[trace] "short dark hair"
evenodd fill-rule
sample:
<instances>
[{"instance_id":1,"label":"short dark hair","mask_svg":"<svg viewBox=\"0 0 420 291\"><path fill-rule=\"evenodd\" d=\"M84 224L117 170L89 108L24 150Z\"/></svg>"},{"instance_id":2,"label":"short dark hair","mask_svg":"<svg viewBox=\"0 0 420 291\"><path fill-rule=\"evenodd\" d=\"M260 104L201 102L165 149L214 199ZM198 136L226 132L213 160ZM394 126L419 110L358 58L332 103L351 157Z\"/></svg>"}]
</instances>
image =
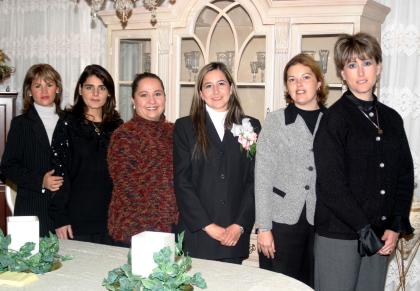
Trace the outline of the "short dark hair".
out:
<instances>
[{"instance_id":1,"label":"short dark hair","mask_svg":"<svg viewBox=\"0 0 420 291\"><path fill-rule=\"evenodd\" d=\"M286 65L284 69L283 75L283 79L285 87L286 87L285 94L286 103L293 103L293 100L290 95L287 89L287 73L290 67L299 64L309 67L314 74L318 82L321 82L321 86L317 92L317 100L318 104L323 105L325 104L327 97L329 91L324 77L322 73L318 62L315 61L314 58L307 54L301 53L292 58Z\"/></svg>"},{"instance_id":2,"label":"short dark hair","mask_svg":"<svg viewBox=\"0 0 420 291\"><path fill-rule=\"evenodd\" d=\"M334 51L334 59L336 67L337 74L341 79L341 72L346 64L350 62L353 57L356 56L362 60L370 58L374 59L377 64L382 63L382 51L379 43L376 38L369 34L362 32L360 32L354 35L345 34L340 36L335 44Z\"/></svg>"},{"instance_id":3,"label":"short dark hair","mask_svg":"<svg viewBox=\"0 0 420 291\"><path fill-rule=\"evenodd\" d=\"M34 102L31 92L31 86L33 81L37 79L41 79L55 82L56 86L58 87L58 91L55 96L54 102L56 106L56 111L57 113L61 112L60 103L61 105L63 87L62 86L62 82L60 74L49 64L35 64L30 67L27 72L24 79L22 93L23 103L23 107L22 112L25 113L27 112Z\"/></svg>"}]
</instances>

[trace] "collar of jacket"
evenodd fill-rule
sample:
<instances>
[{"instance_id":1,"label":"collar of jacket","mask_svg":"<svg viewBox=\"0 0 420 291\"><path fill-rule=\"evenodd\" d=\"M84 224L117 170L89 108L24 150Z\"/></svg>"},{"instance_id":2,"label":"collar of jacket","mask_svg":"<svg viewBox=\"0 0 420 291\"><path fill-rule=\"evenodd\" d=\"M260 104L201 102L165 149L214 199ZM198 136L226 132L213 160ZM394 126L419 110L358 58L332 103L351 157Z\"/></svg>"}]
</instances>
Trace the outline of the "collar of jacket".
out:
<instances>
[{"instance_id":1,"label":"collar of jacket","mask_svg":"<svg viewBox=\"0 0 420 291\"><path fill-rule=\"evenodd\" d=\"M365 101L358 98L349 90L348 90L342 95L345 97L358 107L360 109L366 112L368 112L375 108L378 104L378 100L376 95L374 93L373 96L373 100L371 101Z\"/></svg>"},{"instance_id":2,"label":"collar of jacket","mask_svg":"<svg viewBox=\"0 0 420 291\"><path fill-rule=\"evenodd\" d=\"M30 119L38 121L38 120L42 122L33 104L28 108L27 115Z\"/></svg>"},{"instance_id":3,"label":"collar of jacket","mask_svg":"<svg viewBox=\"0 0 420 291\"><path fill-rule=\"evenodd\" d=\"M291 124L295 122L298 114L298 110L294 104L293 103L289 103L285 110L285 124L287 125ZM320 105L320 109L323 113L326 109L327 108L323 105Z\"/></svg>"}]
</instances>

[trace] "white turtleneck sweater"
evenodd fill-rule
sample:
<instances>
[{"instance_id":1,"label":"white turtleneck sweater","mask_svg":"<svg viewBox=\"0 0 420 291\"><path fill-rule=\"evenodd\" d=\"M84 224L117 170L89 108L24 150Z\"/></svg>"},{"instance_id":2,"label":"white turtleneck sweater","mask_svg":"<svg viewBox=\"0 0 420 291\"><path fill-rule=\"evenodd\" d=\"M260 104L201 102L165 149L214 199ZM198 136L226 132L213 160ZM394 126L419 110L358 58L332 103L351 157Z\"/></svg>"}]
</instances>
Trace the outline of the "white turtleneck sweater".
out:
<instances>
[{"instance_id":1,"label":"white turtleneck sweater","mask_svg":"<svg viewBox=\"0 0 420 291\"><path fill-rule=\"evenodd\" d=\"M206 109L215 127L221 141L223 141L224 134L225 130L225 125L224 127L225 120L227 113L227 111L221 112L216 111L210 107L206 104Z\"/></svg>"},{"instance_id":2,"label":"white turtleneck sweater","mask_svg":"<svg viewBox=\"0 0 420 291\"><path fill-rule=\"evenodd\" d=\"M53 102L53 106L49 106L49 107L39 105L35 103L34 102L34 106L41 120L42 121L47 133L50 145L51 145L53 133L55 129L57 122L59 118L58 114L56 112L56 106Z\"/></svg>"}]
</instances>

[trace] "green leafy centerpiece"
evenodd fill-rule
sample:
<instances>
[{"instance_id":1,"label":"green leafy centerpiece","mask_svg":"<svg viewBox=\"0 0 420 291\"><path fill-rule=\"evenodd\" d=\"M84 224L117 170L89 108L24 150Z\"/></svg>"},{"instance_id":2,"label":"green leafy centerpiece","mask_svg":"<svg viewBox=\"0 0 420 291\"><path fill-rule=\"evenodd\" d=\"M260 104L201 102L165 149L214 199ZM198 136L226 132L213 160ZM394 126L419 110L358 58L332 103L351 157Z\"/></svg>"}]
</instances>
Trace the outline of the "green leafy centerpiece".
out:
<instances>
[{"instance_id":1,"label":"green leafy centerpiece","mask_svg":"<svg viewBox=\"0 0 420 291\"><path fill-rule=\"evenodd\" d=\"M131 266L131 255L129 251L127 264L108 272L108 276L104 279L102 284L107 290L120 291L130 291L134 290L155 291L159 290L166 291L172 291L183 290L181 291L193 290L193 285L203 289L207 287L206 283L200 273L196 273L192 276L186 273L191 269L192 261L190 256L185 256L182 250L183 232L178 237L178 241L175 246L176 257L175 261L171 261L171 251L169 247L165 247L153 255L157 267L153 271L147 278L133 274Z\"/></svg>"},{"instance_id":2,"label":"green leafy centerpiece","mask_svg":"<svg viewBox=\"0 0 420 291\"><path fill-rule=\"evenodd\" d=\"M71 256L63 256L58 254L59 248L59 242L57 237L50 232L49 237L41 238L39 244L39 252L33 255L31 254L35 247L35 243L31 242L26 243L17 251L8 248L11 243L11 235L4 236L4 235L0 228L0 274L7 271L16 272L31 272L37 274L41 274L52 271L63 261L71 259Z\"/></svg>"}]
</instances>

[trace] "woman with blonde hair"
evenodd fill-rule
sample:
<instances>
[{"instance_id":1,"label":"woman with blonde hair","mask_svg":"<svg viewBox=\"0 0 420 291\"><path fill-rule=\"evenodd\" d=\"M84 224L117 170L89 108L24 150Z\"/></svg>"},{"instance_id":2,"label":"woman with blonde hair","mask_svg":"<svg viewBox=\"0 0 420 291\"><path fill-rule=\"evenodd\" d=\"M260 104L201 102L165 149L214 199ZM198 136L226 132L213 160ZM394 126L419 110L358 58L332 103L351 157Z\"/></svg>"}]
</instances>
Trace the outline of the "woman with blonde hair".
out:
<instances>
[{"instance_id":1,"label":"woman with blonde hair","mask_svg":"<svg viewBox=\"0 0 420 291\"><path fill-rule=\"evenodd\" d=\"M358 33L354 35L341 35L335 44L334 55L337 72L347 84L349 90L327 111L321 122L314 144L314 151L317 174L317 195L315 249L315 290L384 290L388 257L396 248L398 239L401 234L411 234L412 230L409 219L409 213L414 187L414 178L413 163L401 116L393 109L379 102L374 91L382 69L382 58L380 45L374 37L365 33Z\"/></svg>"},{"instance_id":2,"label":"woman with blonde hair","mask_svg":"<svg viewBox=\"0 0 420 291\"><path fill-rule=\"evenodd\" d=\"M54 150L58 136L62 136L66 126L62 119L60 106L62 93L62 84L60 75L50 64L37 64L30 67L25 76L22 93L23 101L22 115L16 117L12 120L4 153L1 162L1 171L3 175L17 185L17 193L14 211L14 216L38 216L40 225L40 236L46 236L50 232L54 232L53 222L48 215L48 207L53 196L63 185L63 170L60 164L55 159L59 153Z\"/></svg>"}]
</instances>

